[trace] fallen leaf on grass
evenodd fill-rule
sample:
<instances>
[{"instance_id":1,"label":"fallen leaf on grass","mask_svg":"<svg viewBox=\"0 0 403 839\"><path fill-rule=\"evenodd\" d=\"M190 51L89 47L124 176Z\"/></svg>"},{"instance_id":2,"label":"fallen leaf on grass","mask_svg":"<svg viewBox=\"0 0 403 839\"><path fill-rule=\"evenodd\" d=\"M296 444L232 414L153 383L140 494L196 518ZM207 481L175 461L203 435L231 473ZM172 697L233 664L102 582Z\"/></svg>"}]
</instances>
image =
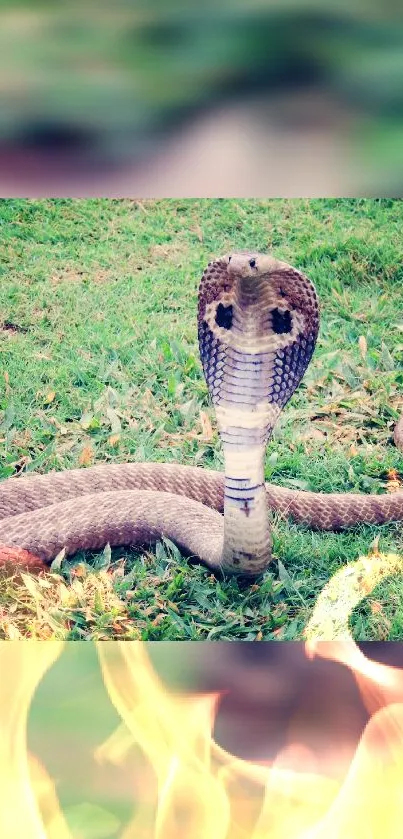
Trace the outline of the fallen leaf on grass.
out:
<instances>
[{"instance_id":1,"label":"fallen leaf on grass","mask_svg":"<svg viewBox=\"0 0 403 839\"><path fill-rule=\"evenodd\" d=\"M32 435L29 429L25 429L25 430L15 434L13 442L15 446L22 448L29 446L32 440Z\"/></svg>"},{"instance_id":2,"label":"fallen leaf on grass","mask_svg":"<svg viewBox=\"0 0 403 839\"><path fill-rule=\"evenodd\" d=\"M386 344L382 343L381 352L381 356L380 360L383 368L386 371L393 371L395 368L395 363L393 358Z\"/></svg>"},{"instance_id":3,"label":"fallen leaf on grass","mask_svg":"<svg viewBox=\"0 0 403 839\"><path fill-rule=\"evenodd\" d=\"M201 425L202 429L202 436L204 441L207 442L211 441L213 437L213 430L210 419L207 413L202 410L199 415Z\"/></svg>"},{"instance_id":4,"label":"fallen leaf on grass","mask_svg":"<svg viewBox=\"0 0 403 839\"><path fill-rule=\"evenodd\" d=\"M94 451L91 446L87 446L82 449L79 458L79 466L89 466L93 462L94 456Z\"/></svg>"},{"instance_id":5,"label":"fallen leaf on grass","mask_svg":"<svg viewBox=\"0 0 403 839\"><path fill-rule=\"evenodd\" d=\"M21 578L26 588L29 592L34 598L36 600L42 599L43 595L38 589L36 581L31 577L23 573L22 572Z\"/></svg>"},{"instance_id":6,"label":"fallen leaf on grass","mask_svg":"<svg viewBox=\"0 0 403 839\"><path fill-rule=\"evenodd\" d=\"M118 444L120 440L120 434L112 434L108 439L108 444L112 447L116 447Z\"/></svg>"},{"instance_id":7,"label":"fallen leaf on grass","mask_svg":"<svg viewBox=\"0 0 403 839\"><path fill-rule=\"evenodd\" d=\"M197 237L199 242L202 243L204 238L202 229L199 224L195 224L191 231L195 233Z\"/></svg>"},{"instance_id":8,"label":"fallen leaf on grass","mask_svg":"<svg viewBox=\"0 0 403 839\"><path fill-rule=\"evenodd\" d=\"M88 575L89 571L88 567L83 563L79 563L71 570L72 576L76 577L75 583L77 583L77 589L79 586L78 581L79 577L80 579L84 578Z\"/></svg>"},{"instance_id":9,"label":"fallen leaf on grass","mask_svg":"<svg viewBox=\"0 0 403 839\"><path fill-rule=\"evenodd\" d=\"M11 391L11 389L9 381L9 375L7 371L4 372L5 388L6 396L9 396Z\"/></svg>"},{"instance_id":10,"label":"fallen leaf on grass","mask_svg":"<svg viewBox=\"0 0 403 839\"><path fill-rule=\"evenodd\" d=\"M19 640L23 637L20 631L15 625L10 622L6 621L2 621L0 625L3 630L5 635L7 639L12 640Z\"/></svg>"},{"instance_id":11,"label":"fallen leaf on grass","mask_svg":"<svg viewBox=\"0 0 403 839\"><path fill-rule=\"evenodd\" d=\"M154 626L157 626L163 622L167 615L161 612L156 617L152 622L153 627Z\"/></svg>"},{"instance_id":12,"label":"fallen leaf on grass","mask_svg":"<svg viewBox=\"0 0 403 839\"><path fill-rule=\"evenodd\" d=\"M56 395L56 393L55 391L51 391L47 393L44 399L44 404L47 405L51 404L55 399Z\"/></svg>"},{"instance_id":13,"label":"fallen leaf on grass","mask_svg":"<svg viewBox=\"0 0 403 839\"><path fill-rule=\"evenodd\" d=\"M298 436L298 440L302 442L308 442L313 440L322 441L326 440L326 434L322 431L314 426L309 426L302 430Z\"/></svg>"},{"instance_id":14,"label":"fallen leaf on grass","mask_svg":"<svg viewBox=\"0 0 403 839\"><path fill-rule=\"evenodd\" d=\"M121 423L118 415L116 411L111 407L106 408L106 415L109 421L111 426L111 430L113 434L118 434L121 430Z\"/></svg>"},{"instance_id":15,"label":"fallen leaf on grass","mask_svg":"<svg viewBox=\"0 0 403 839\"><path fill-rule=\"evenodd\" d=\"M367 342L365 336L361 335L358 340L358 344L361 356L364 361L367 353Z\"/></svg>"},{"instance_id":16,"label":"fallen leaf on grass","mask_svg":"<svg viewBox=\"0 0 403 839\"><path fill-rule=\"evenodd\" d=\"M99 423L95 420L95 426L93 425L94 417L93 413L90 411L85 411L82 415L80 421L80 425L84 430L88 430L94 427L98 427Z\"/></svg>"},{"instance_id":17,"label":"fallen leaf on grass","mask_svg":"<svg viewBox=\"0 0 403 839\"><path fill-rule=\"evenodd\" d=\"M372 557L379 557L380 555L379 547L380 537L381 536L377 535L376 536L372 542L369 547L368 555Z\"/></svg>"}]
</instances>

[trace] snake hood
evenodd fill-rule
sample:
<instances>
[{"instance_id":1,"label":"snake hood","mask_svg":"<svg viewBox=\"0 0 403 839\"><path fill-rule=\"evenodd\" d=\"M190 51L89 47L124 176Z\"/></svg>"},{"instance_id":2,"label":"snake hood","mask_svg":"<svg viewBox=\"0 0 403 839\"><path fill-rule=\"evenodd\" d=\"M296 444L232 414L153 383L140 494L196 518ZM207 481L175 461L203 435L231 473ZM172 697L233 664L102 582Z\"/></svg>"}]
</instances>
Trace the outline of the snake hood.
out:
<instances>
[{"instance_id":1,"label":"snake hood","mask_svg":"<svg viewBox=\"0 0 403 839\"><path fill-rule=\"evenodd\" d=\"M209 264L203 275L199 290L198 329L201 359L209 391L215 408L223 442L230 442L231 433L227 428L244 425L247 443L267 440L278 416L300 382L312 356L319 328L319 306L315 287L303 273L269 255L247 251L233 252Z\"/></svg>"}]
</instances>

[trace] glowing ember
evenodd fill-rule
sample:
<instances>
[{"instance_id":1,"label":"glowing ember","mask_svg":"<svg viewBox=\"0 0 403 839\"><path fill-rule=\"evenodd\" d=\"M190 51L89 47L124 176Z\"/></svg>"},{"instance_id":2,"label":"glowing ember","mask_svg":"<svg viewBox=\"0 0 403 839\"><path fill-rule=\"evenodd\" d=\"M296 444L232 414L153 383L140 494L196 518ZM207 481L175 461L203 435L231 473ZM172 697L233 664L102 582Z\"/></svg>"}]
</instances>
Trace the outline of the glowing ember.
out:
<instances>
[{"instance_id":1,"label":"glowing ember","mask_svg":"<svg viewBox=\"0 0 403 839\"><path fill-rule=\"evenodd\" d=\"M101 642L97 647L106 690L122 721L119 729L97 750L97 760L109 761L133 776L133 816L120 835L121 839L300 839L365 839L370 836L391 839L400 835L403 812L403 671L368 661L353 643L310 644L306 653L344 662L353 670L365 700L373 715L363 734L346 777L340 782L305 770L311 759L299 745L292 745L270 765L254 764L234 757L217 745L212 736L218 696L175 696L162 685L149 660L146 645L139 642ZM68 829L56 797L54 784L38 761L28 755L26 741L27 718L33 695L46 670L52 666L64 647L60 642L1 642L0 647L1 682L0 703L2 734L0 741L0 776L2 795L0 811L0 835L18 839L77 839ZM289 771L290 762L302 770Z\"/></svg>"}]
</instances>

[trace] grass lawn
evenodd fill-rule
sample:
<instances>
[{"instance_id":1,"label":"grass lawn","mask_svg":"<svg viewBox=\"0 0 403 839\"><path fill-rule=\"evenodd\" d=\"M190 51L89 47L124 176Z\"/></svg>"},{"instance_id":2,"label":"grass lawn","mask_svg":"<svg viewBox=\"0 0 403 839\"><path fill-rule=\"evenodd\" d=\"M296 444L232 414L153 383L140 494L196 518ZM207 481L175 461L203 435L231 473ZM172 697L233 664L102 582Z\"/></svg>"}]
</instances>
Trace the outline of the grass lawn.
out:
<instances>
[{"instance_id":1,"label":"grass lawn","mask_svg":"<svg viewBox=\"0 0 403 839\"><path fill-rule=\"evenodd\" d=\"M67 469L99 462L174 461L221 469L221 450L198 356L196 328L197 287L205 264L232 248L271 251L305 271L317 285L322 304L321 330L315 356L301 386L285 410L267 451L267 479L287 486L325 491L386 492L403 479L403 457L392 443L393 424L403 407L403 202L398 200L192 200L132 201L94 200L0 201L0 479L19 472ZM379 551L403 553L403 526L361 527L345 533L319 533L287 521L274 520L274 563L258 586L244 587L235 580L217 580L202 566L189 565L171 545L159 544L154 552L120 550L66 560L60 570L40 577L3 575L0 593L0 637L139 638L146 640L259 639L300 639L321 589L338 568L379 545ZM400 576L383 581L355 610L350 622L355 639L403 639L403 595Z\"/></svg>"}]
</instances>

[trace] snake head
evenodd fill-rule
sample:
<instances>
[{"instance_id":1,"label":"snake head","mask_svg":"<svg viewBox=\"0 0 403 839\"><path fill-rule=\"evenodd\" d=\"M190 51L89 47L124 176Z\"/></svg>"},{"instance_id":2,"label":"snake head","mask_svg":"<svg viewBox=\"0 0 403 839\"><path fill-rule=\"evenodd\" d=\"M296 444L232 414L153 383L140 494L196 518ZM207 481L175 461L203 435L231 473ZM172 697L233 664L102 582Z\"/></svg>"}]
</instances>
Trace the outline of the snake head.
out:
<instances>
[{"instance_id":1,"label":"snake head","mask_svg":"<svg viewBox=\"0 0 403 839\"><path fill-rule=\"evenodd\" d=\"M232 253L209 264L204 272L199 289L198 328L200 353L205 377L216 412L221 435L224 441L229 442L231 438L239 445L263 442L267 440L279 414L299 384L313 354L319 327L319 305L314 285L303 273L269 255L246 251Z\"/></svg>"}]
</instances>

